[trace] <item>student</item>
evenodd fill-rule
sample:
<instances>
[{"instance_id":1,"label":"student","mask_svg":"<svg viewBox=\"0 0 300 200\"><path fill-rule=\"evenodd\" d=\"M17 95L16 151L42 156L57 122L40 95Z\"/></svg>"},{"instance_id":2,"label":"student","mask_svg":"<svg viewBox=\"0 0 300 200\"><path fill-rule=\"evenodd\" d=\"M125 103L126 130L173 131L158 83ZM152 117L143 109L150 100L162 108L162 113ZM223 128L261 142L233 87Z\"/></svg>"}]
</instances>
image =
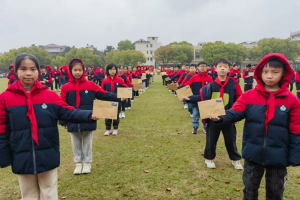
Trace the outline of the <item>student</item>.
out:
<instances>
[{"instance_id":1,"label":"student","mask_svg":"<svg viewBox=\"0 0 300 200\"><path fill-rule=\"evenodd\" d=\"M132 78L135 79L141 79L141 78L138 72L137 71L137 67L133 67L133 71L131 73ZM133 91L133 97L137 97L138 99L139 95L139 92L137 91Z\"/></svg>"},{"instance_id":2,"label":"student","mask_svg":"<svg viewBox=\"0 0 300 200\"><path fill-rule=\"evenodd\" d=\"M12 85L16 80L17 82L17 78L15 73L13 70L13 72L10 76L8 83L8 85Z\"/></svg>"},{"instance_id":3,"label":"student","mask_svg":"<svg viewBox=\"0 0 300 200\"><path fill-rule=\"evenodd\" d=\"M295 76L296 88L297 92L297 96L300 100L300 71L296 71L298 72L295 72Z\"/></svg>"},{"instance_id":4,"label":"student","mask_svg":"<svg viewBox=\"0 0 300 200\"><path fill-rule=\"evenodd\" d=\"M94 75L91 67L88 67L88 72L87 70L86 75L89 81L93 81L94 83Z\"/></svg>"},{"instance_id":5,"label":"student","mask_svg":"<svg viewBox=\"0 0 300 200\"><path fill-rule=\"evenodd\" d=\"M239 78L241 78L241 74L239 68L240 67L236 64L234 64L232 69L230 70L229 77L233 78L238 84L239 82Z\"/></svg>"},{"instance_id":6,"label":"student","mask_svg":"<svg viewBox=\"0 0 300 200\"><path fill-rule=\"evenodd\" d=\"M225 110L230 109L236 100L241 96L242 92L239 84L227 76L229 70L230 62L224 58L222 58L217 61L216 65L216 69L218 76L215 81L202 88L200 92L200 95L196 95L184 98L192 103L196 103L199 101L203 101L207 100L212 99L222 98L223 100ZM237 151L236 140L236 126L232 123L220 126L216 125L213 121L207 120L207 124L206 145L204 154L205 162L208 168L216 168L214 161L213 161L216 155L216 148L218 139L221 131L222 131L224 137L225 143L226 148L233 165L237 169L241 170L243 168L240 162L241 156Z\"/></svg>"},{"instance_id":7,"label":"student","mask_svg":"<svg viewBox=\"0 0 300 200\"><path fill-rule=\"evenodd\" d=\"M266 169L266 199L282 199L286 181L287 171L286 167L291 166L300 166L300 119L299 115L300 111L300 102L295 95L290 92L287 87L293 76L293 71L288 61L284 55L276 53L272 53L265 56L256 67L255 74L255 78L258 84L255 89L244 93L237 101L230 110L226 110L226 115L218 117L212 115L211 119L219 124L232 123L245 119L243 138L242 154L245 161L244 165L245 169L243 175L244 187L244 200L258 199L258 191L261 180Z\"/></svg>"},{"instance_id":8,"label":"student","mask_svg":"<svg viewBox=\"0 0 300 200\"><path fill-rule=\"evenodd\" d=\"M10 78L14 73L14 64L11 64L9 67L9 73L7 74L7 78L10 79Z\"/></svg>"},{"instance_id":9,"label":"student","mask_svg":"<svg viewBox=\"0 0 300 200\"><path fill-rule=\"evenodd\" d=\"M60 164L59 137L57 121L59 119L76 122L91 122L100 118L93 116L91 111L87 111L77 110L63 102L55 92L48 90L48 87L42 85L38 79L40 72L39 63L35 56L28 54L20 54L15 60L15 72L18 78L16 82L8 87L0 96L0 164L1 168L12 166L12 172L18 176L22 199L37 199L58 200L57 169Z\"/></svg>"},{"instance_id":10,"label":"student","mask_svg":"<svg viewBox=\"0 0 300 200\"><path fill-rule=\"evenodd\" d=\"M60 70L58 70L57 66L54 66L54 71L53 69L54 75L55 89L55 91L60 91L60 82L59 84L60 72L61 74Z\"/></svg>"},{"instance_id":11,"label":"student","mask_svg":"<svg viewBox=\"0 0 300 200\"><path fill-rule=\"evenodd\" d=\"M192 76L190 80L185 83L184 86L188 86L190 86L192 90L193 94L199 96L200 94L200 89L210 83L214 81L212 79L209 75L208 77L207 69L206 71L207 63L204 61L202 61L198 63L199 74ZM195 103L190 102L193 104L191 104L193 112L193 119L192 121L193 129L192 133L195 134L199 133L198 132L199 122L200 115L198 105L199 104ZM203 127L203 132L206 133L206 126ZM178 87L180 88L183 87L183 86Z\"/></svg>"},{"instance_id":12,"label":"student","mask_svg":"<svg viewBox=\"0 0 300 200\"><path fill-rule=\"evenodd\" d=\"M121 76L121 77L124 81L126 85L133 88L133 84L131 83L132 79L132 77L128 72L128 67L126 66L123 67L123 72ZM131 110L131 99L129 98L124 102L125 108L125 110ZM124 117L125 119L125 114ZM123 117L123 114L122 115Z\"/></svg>"},{"instance_id":13,"label":"student","mask_svg":"<svg viewBox=\"0 0 300 200\"><path fill-rule=\"evenodd\" d=\"M218 76L218 75L215 69L215 66L213 66L211 70L211 72L213 80L215 80Z\"/></svg>"},{"instance_id":14,"label":"student","mask_svg":"<svg viewBox=\"0 0 300 200\"><path fill-rule=\"evenodd\" d=\"M48 84L51 89L52 90L53 90L53 86L54 76L55 76L54 72L49 64L48 66L47 64L46 69L46 73L50 74L51 76L51 80L52 78L51 82L48 82Z\"/></svg>"},{"instance_id":15,"label":"student","mask_svg":"<svg viewBox=\"0 0 300 200\"><path fill-rule=\"evenodd\" d=\"M46 67L42 65L40 67L41 74L40 75L40 79L42 84L48 87L49 91L51 88L52 82L52 78L50 73L46 71Z\"/></svg>"},{"instance_id":16,"label":"student","mask_svg":"<svg viewBox=\"0 0 300 200\"><path fill-rule=\"evenodd\" d=\"M145 92L146 88L146 80L147 79L143 80L142 79L143 87L142 91ZM141 66L141 68L140 73L142 77L142 74L145 74L147 72L145 71L143 66Z\"/></svg>"},{"instance_id":17,"label":"student","mask_svg":"<svg viewBox=\"0 0 300 200\"><path fill-rule=\"evenodd\" d=\"M102 75L100 67L97 67L96 71L94 73L95 83L99 85L100 87L101 85L101 81Z\"/></svg>"},{"instance_id":18,"label":"student","mask_svg":"<svg viewBox=\"0 0 300 200\"><path fill-rule=\"evenodd\" d=\"M117 94L117 88L120 87L128 87L123 80L123 79L118 76L118 69L115 64L109 64L106 68L106 70L107 78L103 80L102 85L102 89L109 92L116 94ZM106 131L104 134L106 136L110 135L112 133L113 135L117 135L118 133L119 118L119 114L121 110L121 106L119 103L118 109L118 113L117 120L107 119L105 119ZM114 128L113 134L111 130L111 125L113 122L113 130Z\"/></svg>"},{"instance_id":19,"label":"student","mask_svg":"<svg viewBox=\"0 0 300 200\"><path fill-rule=\"evenodd\" d=\"M114 93L109 93L100 88L96 83L91 81L87 81L84 75L85 73L85 66L82 60L78 58L75 58L70 61L69 66L69 70L71 74L70 78L70 82L66 84L62 87L61 94L61 99L69 105L75 108L83 110L93 110L93 105L95 97L97 99L109 101L116 101L121 102ZM74 171L74 175L83 174L87 174L91 172L92 152L92 148L93 132L97 127L97 123L67 123L63 121L60 121L60 124L66 128L66 126L71 135L71 139L74 156L74 162L76 163L76 167Z\"/></svg>"},{"instance_id":20,"label":"student","mask_svg":"<svg viewBox=\"0 0 300 200\"><path fill-rule=\"evenodd\" d=\"M244 86L244 92L245 92L252 89L253 85L253 76L249 76L251 75L249 74L251 71L251 64L248 64L243 72Z\"/></svg>"},{"instance_id":21,"label":"student","mask_svg":"<svg viewBox=\"0 0 300 200\"><path fill-rule=\"evenodd\" d=\"M179 79L177 82L180 86L183 80L184 80L186 76L189 72L189 65L188 64L184 64L186 65L182 65L184 66L184 70Z\"/></svg>"},{"instance_id":22,"label":"student","mask_svg":"<svg viewBox=\"0 0 300 200\"><path fill-rule=\"evenodd\" d=\"M62 67L61 65L61 70L60 77L59 82L60 80L60 85L63 85L69 82L69 74L68 67L67 65L63 65Z\"/></svg>"},{"instance_id":23,"label":"student","mask_svg":"<svg viewBox=\"0 0 300 200\"><path fill-rule=\"evenodd\" d=\"M165 80L165 79L167 76L168 75L163 75L162 78L163 86L165 86L166 85ZM165 66L162 66L161 68L161 72L167 72L167 70Z\"/></svg>"}]
</instances>

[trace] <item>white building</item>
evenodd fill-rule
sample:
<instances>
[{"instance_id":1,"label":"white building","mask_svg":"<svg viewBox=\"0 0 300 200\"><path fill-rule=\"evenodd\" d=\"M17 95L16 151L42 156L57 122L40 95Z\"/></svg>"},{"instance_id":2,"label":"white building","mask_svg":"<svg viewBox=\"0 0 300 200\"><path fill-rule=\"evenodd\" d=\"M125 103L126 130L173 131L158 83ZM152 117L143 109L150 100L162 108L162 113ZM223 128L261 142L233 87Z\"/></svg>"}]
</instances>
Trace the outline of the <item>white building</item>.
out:
<instances>
[{"instance_id":1,"label":"white building","mask_svg":"<svg viewBox=\"0 0 300 200\"><path fill-rule=\"evenodd\" d=\"M57 55L65 49L66 45L58 45L51 43L53 44L44 45L46 46L40 45L37 47L44 49L48 51L50 55Z\"/></svg>"},{"instance_id":2,"label":"white building","mask_svg":"<svg viewBox=\"0 0 300 200\"><path fill-rule=\"evenodd\" d=\"M3 56L3 53L0 53L0 57Z\"/></svg>"},{"instance_id":3,"label":"white building","mask_svg":"<svg viewBox=\"0 0 300 200\"><path fill-rule=\"evenodd\" d=\"M149 37L148 36L147 41L143 39L137 40L139 41L134 42L135 50L138 51L142 52L145 55L146 59L146 63L142 63L147 65L151 65L155 66L155 59L153 58L154 54L154 51L160 47L158 46L160 46L158 41L158 37Z\"/></svg>"},{"instance_id":4,"label":"white building","mask_svg":"<svg viewBox=\"0 0 300 200\"><path fill-rule=\"evenodd\" d=\"M300 42L300 31L295 31L297 32L292 32L290 33L290 37L292 40L296 40Z\"/></svg>"}]
</instances>

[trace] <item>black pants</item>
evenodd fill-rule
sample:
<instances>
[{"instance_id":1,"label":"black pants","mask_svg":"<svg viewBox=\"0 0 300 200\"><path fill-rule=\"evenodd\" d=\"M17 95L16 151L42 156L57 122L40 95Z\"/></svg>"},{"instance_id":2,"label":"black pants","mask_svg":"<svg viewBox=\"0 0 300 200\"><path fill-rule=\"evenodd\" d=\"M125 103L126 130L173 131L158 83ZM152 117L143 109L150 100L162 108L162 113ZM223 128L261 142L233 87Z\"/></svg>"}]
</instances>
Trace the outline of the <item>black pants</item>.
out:
<instances>
[{"instance_id":1,"label":"black pants","mask_svg":"<svg viewBox=\"0 0 300 200\"><path fill-rule=\"evenodd\" d=\"M125 100L125 107L131 107L131 99L129 98Z\"/></svg>"},{"instance_id":2,"label":"black pants","mask_svg":"<svg viewBox=\"0 0 300 200\"><path fill-rule=\"evenodd\" d=\"M53 89L53 81L52 83L48 83L46 84L49 89L50 87L52 91Z\"/></svg>"},{"instance_id":3,"label":"black pants","mask_svg":"<svg viewBox=\"0 0 300 200\"><path fill-rule=\"evenodd\" d=\"M162 76L163 85L166 86L167 86L166 83L165 78L168 76L163 75L165 76Z\"/></svg>"},{"instance_id":4,"label":"black pants","mask_svg":"<svg viewBox=\"0 0 300 200\"><path fill-rule=\"evenodd\" d=\"M245 92L252 89L253 88L252 85L245 84L244 88L244 92Z\"/></svg>"},{"instance_id":5,"label":"black pants","mask_svg":"<svg viewBox=\"0 0 300 200\"><path fill-rule=\"evenodd\" d=\"M56 90L60 88L60 84L58 79L55 79L55 88Z\"/></svg>"},{"instance_id":6,"label":"black pants","mask_svg":"<svg viewBox=\"0 0 300 200\"><path fill-rule=\"evenodd\" d=\"M139 96L139 92L137 91L132 91L134 92L134 96L137 97Z\"/></svg>"},{"instance_id":7,"label":"black pants","mask_svg":"<svg viewBox=\"0 0 300 200\"><path fill-rule=\"evenodd\" d=\"M265 180L266 178L266 199L269 200L282 200L284 190L286 181L287 171L286 167L266 166L265 166L258 164L245 160L244 167L243 177L243 181L245 186L244 190L244 196L243 200L257 200L258 198L258 190L260 186L260 183L266 169Z\"/></svg>"},{"instance_id":8,"label":"black pants","mask_svg":"<svg viewBox=\"0 0 300 200\"><path fill-rule=\"evenodd\" d=\"M119 121L119 115L121 107L119 105L118 110L117 117L116 121L114 118L114 120L110 119L105 119L105 122L106 130L111 130L111 125L113 122L113 129L116 130L118 129Z\"/></svg>"},{"instance_id":9,"label":"black pants","mask_svg":"<svg viewBox=\"0 0 300 200\"><path fill-rule=\"evenodd\" d=\"M121 105L121 111L124 112L125 112L126 103L126 99L125 101L120 103Z\"/></svg>"},{"instance_id":10,"label":"black pants","mask_svg":"<svg viewBox=\"0 0 300 200\"><path fill-rule=\"evenodd\" d=\"M224 137L225 143L226 148L230 159L236 161L241 159L241 155L238 153L236 143L236 128L234 124L216 125L212 121L208 120L208 125L206 139L206 145L204 155L205 158L209 160L213 160L215 158L216 154L216 148L218 139L221 131L222 131Z\"/></svg>"}]
</instances>

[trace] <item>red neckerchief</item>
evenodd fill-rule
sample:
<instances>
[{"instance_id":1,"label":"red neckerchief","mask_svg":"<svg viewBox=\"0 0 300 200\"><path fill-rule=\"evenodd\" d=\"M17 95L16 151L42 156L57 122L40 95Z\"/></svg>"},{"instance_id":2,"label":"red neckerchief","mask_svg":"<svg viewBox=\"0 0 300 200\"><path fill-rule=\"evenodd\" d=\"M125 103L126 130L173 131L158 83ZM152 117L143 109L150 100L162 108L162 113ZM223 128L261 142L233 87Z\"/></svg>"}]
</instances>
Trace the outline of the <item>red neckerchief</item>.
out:
<instances>
[{"instance_id":1,"label":"red neckerchief","mask_svg":"<svg viewBox=\"0 0 300 200\"><path fill-rule=\"evenodd\" d=\"M36 81L28 94L27 92L26 92L24 87L23 87L19 81L17 83L22 92L27 96L27 102L28 110L27 115L29 119L31 122L32 136L34 140L37 144L39 147L38 136L38 130L36 117L32 101L31 96L32 92L36 87Z\"/></svg>"},{"instance_id":2,"label":"red neckerchief","mask_svg":"<svg viewBox=\"0 0 300 200\"><path fill-rule=\"evenodd\" d=\"M226 75L226 79L223 85L217 76L217 78L216 78L215 82L221 86L220 93L220 98L224 99L223 98L224 94L224 88L227 84L229 80L229 79Z\"/></svg>"}]
</instances>

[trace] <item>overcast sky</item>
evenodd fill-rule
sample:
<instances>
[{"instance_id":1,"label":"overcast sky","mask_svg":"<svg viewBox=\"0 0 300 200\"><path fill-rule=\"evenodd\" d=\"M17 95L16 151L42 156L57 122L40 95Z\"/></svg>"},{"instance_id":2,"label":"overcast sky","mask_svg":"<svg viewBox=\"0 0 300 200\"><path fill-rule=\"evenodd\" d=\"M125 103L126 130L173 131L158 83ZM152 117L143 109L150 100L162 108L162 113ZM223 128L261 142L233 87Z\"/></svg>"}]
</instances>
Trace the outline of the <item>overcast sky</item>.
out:
<instances>
[{"instance_id":1,"label":"overcast sky","mask_svg":"<svg viewBox=\"0 0 300 200\"><path fill-rule=\"evenodd\" d=\"M291 31L300 31L300 0L288 0L284 1L278 0L0 0L0 52L5 52L11 49L33 44L38 45L54 44L80 47L84 47L88 44L92 44L102 51L108 45L116 46L119 41L128 39L133 42L141 38L145 39L149 36L157 36L162 44L166 45L174 41L181 41L185 40L195 45L199 42L206 42L220 40L226 42L232 42L239 43L245 41L255 41L265 37L274 37L285 38L289 37Z\"/></svg>"}]
</instances>

